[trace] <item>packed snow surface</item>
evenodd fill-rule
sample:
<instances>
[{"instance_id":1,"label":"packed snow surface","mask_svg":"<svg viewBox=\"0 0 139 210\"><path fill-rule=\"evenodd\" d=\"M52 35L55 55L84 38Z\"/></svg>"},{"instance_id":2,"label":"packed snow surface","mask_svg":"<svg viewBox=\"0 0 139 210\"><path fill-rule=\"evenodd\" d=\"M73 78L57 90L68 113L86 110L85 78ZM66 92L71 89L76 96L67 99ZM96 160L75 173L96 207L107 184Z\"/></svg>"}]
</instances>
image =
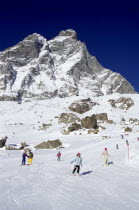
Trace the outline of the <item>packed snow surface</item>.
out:
<instances>
[{"instance_id":1,"label":"packed snow surface","mask_svg":"<svg viewBox=\"0 0 139 210\"><path fill-rule=\"evenodd\" d=\"M20 105L15 102L0 102L1 128L1 137L8 135L7 144L18 144L24 141L32 145L36 145L44 141L55 139L59 139L62 141L64 148L58 150L33 150L34 156L33 165L29 166L20 166L22 158L23 151L13 151L5 150L4 148L0 149L0 167L1 171L0 176L1 181L0 188L0 196L1 210L18 210L22 209L37 210L85 210L132 210L139 209L139 180L138 176L139 172L139 142L137 139L139 136L139 125L129 123L129 118L135 118L139 119L139 95L129 95L134 101L135 105L127 111L119 109L112 108L108 102L109 99L116 99L121 96L116 94L114 95L91 98L93 102L98 102L100 105L94 107L89 112L82 114L75 114L81 118L103 112L107 113L109 119L114 121L116 124L101 123L106 129L101 131L97 134L88 134L86 130L74 132L69 135L64 135L60 132L67 125L58 123L58 116L62 113L72 112L67 108L73 101L77 100L77 97L71 97L63 99L58 98L44 101L24 102ZM83 166L80 172L81 176L70 176L75 165L70 163L75 157L78 152L80 152L83 160ZM103 167L103 156L101 155L105 147L107 147L110 155L109 160L110 165ZM43 123L52 124L47 130L39 129ZM123 128L128 126L132 128L132 133L125 133ZM63 154L59 163L56 156L59 150ZM125 118L125 125L122 125L121 118ZM129 143L129 148L126 144L127 139ZM125 139L120 138L122 133ZM119 149L115 148L118 143ZM129 157L128 154L128 147L129 149Z\"/></svg>"}]
</instances>

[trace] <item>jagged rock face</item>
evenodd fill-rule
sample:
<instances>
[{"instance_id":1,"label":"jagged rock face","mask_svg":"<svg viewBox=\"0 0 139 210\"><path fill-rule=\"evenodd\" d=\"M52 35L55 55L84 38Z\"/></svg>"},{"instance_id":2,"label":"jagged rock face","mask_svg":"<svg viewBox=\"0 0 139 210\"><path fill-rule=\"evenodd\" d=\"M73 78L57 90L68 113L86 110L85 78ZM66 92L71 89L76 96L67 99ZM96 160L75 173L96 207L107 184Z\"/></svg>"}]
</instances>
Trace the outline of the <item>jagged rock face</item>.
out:
<instances>
[{"instance_id":1,"label":"jagged rock face","mask_svg":"<svg viewBox=\"0 0 139 210\"><path fill-rule=\"evenodd\" d=\"M95 130L98 126L97 125L96 115L92 115L91 117L88 116L82 119L81 122L81 126L84 128L89 129L94 128Z\"/></svg>"},{"instance_id":2,"label":"jagged rock face","mask_svg":"<svg viewBox=\"0 0 139 210\"><path fill-rule=\"evenodd\" d=\"M123 110L127 110L134 105L134 101L130 98L126 98L122 97L116 100L109 100L109 104L110 103L112 107L117 108L119 108Z\"/></svg>"},{"instance_id":3,"label":"jagged rock face","mask_svg":"<svg viewBox=\"0 0 139 210\"><path fill-rule=\"evenodd\" d=\"M70 110L78 113L82 114L90 110L91 109L93 109L91 108L97 104L93 102L92 102L90 98L86 99L84 99L77 101L73 102L69 107Z\"/></svg>"},{"instance_id":4,"label":"jagged rock face","mask_svg":"<svg viewBox=\"0 0 139 210\"><path fill-rule=\"evenodd\" d=\"M43 99L51 98L56 96L61 97L66 97L74 95L82 95L83 91L87 97L88 95L96 96L115 93L135 93L134 88L129 83L129 82L120 75L102 67L94 56L90 55L87 50L85 44L77 40L77 36L75 31L70 29L71 30L61 31L58 36L48 42L45 38L38 34L31 35L26 38L13 47L9 48L2 52L0 52L0 96L3 101L6 96L18 99L26 98Z\"/></svg>"}]
</instances>

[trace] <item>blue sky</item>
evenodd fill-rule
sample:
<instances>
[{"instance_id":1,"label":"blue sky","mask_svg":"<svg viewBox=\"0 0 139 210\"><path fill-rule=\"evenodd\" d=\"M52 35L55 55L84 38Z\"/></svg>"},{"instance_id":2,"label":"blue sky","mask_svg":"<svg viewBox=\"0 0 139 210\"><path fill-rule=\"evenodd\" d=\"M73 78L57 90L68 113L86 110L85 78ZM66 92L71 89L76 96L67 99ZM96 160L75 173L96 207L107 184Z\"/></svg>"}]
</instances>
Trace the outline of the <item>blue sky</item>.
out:
<instances>
[{"instance_id":1,"label":"blue sky","mask_svg":"<svg viewBox=\"0 0 139 210\"><path fill-rule=\"evenodd\" d=\"M105 67L112 70L112 71L120 73L133 85L137 92L139 92L139 83L138 81L139 73L139 12L138 1L134 0L130 1L105 1L99 0L91 1L87 0L83 2L78 0L62 1L49 1L45 0L35 1L30 0L18 1L1 1L0 22L0 51L1 51L8 47L12 46L34 32L42 34L45 38L50 39L57 35L61 30L72 29L76 30L79 40L86 43L88 50L90 54L96 56L99 62Z\"/></svg>"}]
</instances>

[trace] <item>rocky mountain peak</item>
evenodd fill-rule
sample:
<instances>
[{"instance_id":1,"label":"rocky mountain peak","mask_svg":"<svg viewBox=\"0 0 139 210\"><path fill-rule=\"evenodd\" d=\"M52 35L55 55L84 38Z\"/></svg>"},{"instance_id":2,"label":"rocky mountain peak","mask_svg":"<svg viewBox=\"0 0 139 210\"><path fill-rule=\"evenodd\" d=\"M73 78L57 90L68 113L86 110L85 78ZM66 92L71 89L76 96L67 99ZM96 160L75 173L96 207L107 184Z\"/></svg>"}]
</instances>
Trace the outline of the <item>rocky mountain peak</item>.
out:
<instances>
[{"instance_id":1,"label":"rocky mountain peak","mask_svg":"<svg viewBox=\"0 0 139 210\"><path fill-rule=\"evenodd\" d=\"M124 93L135 93L135 90L129 82L119 74L105 68L97 61L96 57L90 55L87 50L86 45L77 39L76 31L69 29L60 32L58 36L48 41L42 36L36 33L30 35L13 47L0 52L0 100L11 99L14 95L14 100L16 99L28 98L40 100L54 97L56 96L61 98L76 95L76 96L81 95L86 98L108 94L117 93L123 94Z\"/></svg>"},{"instance_id":2,"label":"rocky mountain peak","mask_svg":"<svg viewBox=\"0 0 139 210\"><path fill-rule=\"evenodd\" d=\"M65 31L63 30L60 32L58 36L61 36L72 37L72 38L77 40L77 35L76 31L72 30L73 29L70 29L66 30Z\"/></svg>"}]
</instances>

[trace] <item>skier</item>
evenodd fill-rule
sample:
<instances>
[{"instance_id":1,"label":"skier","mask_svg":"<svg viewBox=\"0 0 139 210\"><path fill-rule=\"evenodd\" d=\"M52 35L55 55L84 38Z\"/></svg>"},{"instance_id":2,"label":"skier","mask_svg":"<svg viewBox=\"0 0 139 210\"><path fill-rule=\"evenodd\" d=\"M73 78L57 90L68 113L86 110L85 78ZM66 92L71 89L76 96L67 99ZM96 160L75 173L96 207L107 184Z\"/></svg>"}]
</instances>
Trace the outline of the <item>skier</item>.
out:
<instances>
[{"instance_id":1,"label":"skier","mask_svg":"<svg viewBox=\"0 0 139 210\"><path fill-rule=\"evenodd\" d=\"M107 149L106 147L102 154L104 157L104 165L102 166L108 166L108 157L110 156L107 150Z\"/></svg>"},{"instance_id":2,"label":"skier","mask_svg":"<svg viewBox=\"0 0 139 210\"><path fill-rule=\"evenodd\" d=\"M61 154L60 151L57 153L57 161L60 161Z\"/></svg>"},{"instance_id":3,"label":"skier","mask_svg":"<svg viewBox=\"0 0 139 210\"><path fill-rule=\"evenodd\" d=\"M28 165L32 165L33 155L34 154L30 151L29 150L28 161Z\"/></svg>"},{"instance_id":4,"label":"skier","mask_svg":"<svg viewBox=\"0 0 139 210\"><path fill-rule=\"evenodd\" d=\"M124 139L124 135L122 133L121 138Z\"/></svg>"},{"instance_id":5,"label":"skier","mask_svg":"<svg viewBox=\"0 0 139 210\"><path fill-rule=\"evenodd\" d=\"M139 138L137 138L138 140L139 142Z\"/></svg>"},{"instance_id":6,"label":"skier","mask_svg":"<svg viewBox=\"0 0 139 210\"><path fill-rule=\"evenodd\" d=\"M119 149L118 144L116 144L116 149Z\"/></svg>"},{"instance_id":7,"label":"skier","mask_svg":"<svg viewBox=\"0 0 139 210\"><path fill-rule=\"evenodd\" d=\"M25 150L22 155L22 165L26 165L26 157L28 157L27 153L26 152Z\"/></svg>"},{"instance_id":8,"label":"skier","mask_svg":"<svg viewBox=\"0 0 139 210\"><path fill-rule=\"evenodd\" d=\"M127 147L129 145L128 140L126 140Z\"/></svg>"},{"instance_id":9,"label":"skier","mask_svg":"<svg viewBox=\"0 0 139 210\"><path fill-rule=\"evenodd\" d=\"M75 163L74 168L72 172L73 176L74 174L77 169L77 174L79 175L80 170L80 166L82 166L82 160L81 155L82 154L78 153L75 158L75 159L70 162L71 165L74 161Z\"/></svg>"}]
</instances>

